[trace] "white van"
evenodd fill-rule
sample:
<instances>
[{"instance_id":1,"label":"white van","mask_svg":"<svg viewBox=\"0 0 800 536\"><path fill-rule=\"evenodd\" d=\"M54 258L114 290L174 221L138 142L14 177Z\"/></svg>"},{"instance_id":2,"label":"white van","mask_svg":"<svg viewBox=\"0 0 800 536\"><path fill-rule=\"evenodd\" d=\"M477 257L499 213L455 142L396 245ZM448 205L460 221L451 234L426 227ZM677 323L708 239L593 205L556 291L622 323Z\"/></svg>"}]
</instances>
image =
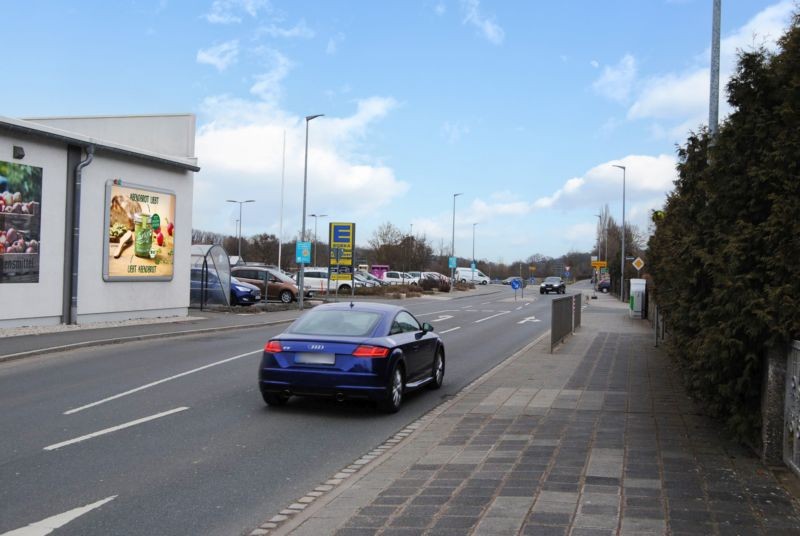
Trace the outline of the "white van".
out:
<instances>
[{"instance_id":1,"label":"white van","mask_svg":"<svg viewBox=\"0 0 800 536\"><path fill-rule=\"evenodd\" d=\"M490 278L478 269L473 270L471 267L457 267L455 270L455 280L464 283L473 282L476 284L486 285L490 282Z\"/></svg>"}]
</instances>

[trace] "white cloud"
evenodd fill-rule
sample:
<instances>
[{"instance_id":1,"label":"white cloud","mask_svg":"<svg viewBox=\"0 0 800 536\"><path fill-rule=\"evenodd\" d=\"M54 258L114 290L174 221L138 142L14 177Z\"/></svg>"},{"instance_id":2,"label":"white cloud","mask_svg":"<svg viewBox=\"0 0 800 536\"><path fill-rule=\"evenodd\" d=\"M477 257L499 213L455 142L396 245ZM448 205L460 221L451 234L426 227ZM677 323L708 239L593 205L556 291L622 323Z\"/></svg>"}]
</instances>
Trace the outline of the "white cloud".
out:
<instances>
[{"instance_id":1,"label":"white cloud","mask_svg":"<svg viewBox=\"0 0 800 536\"><path fill-rule=\"evenodd\" d=\"M618 102L626 102L629 98L631 92L636 78L636 62L634 57L630 54L626 54L615 66L605 66L601 75L593 84L594 91L605 97Z\"/></svg>"},{"instance_id":2,"label":"white cloud","mask_svg":"<svg viewBox=\"0 0 800 536\"><path fill-rule=\"evenodd\" d=\"M578 223L566 228L564 232L564 237L570 241L585 240L586 237L594 237L597 233L597 225L589 223Z\"/></svg>"},{"instance_id":3,"label":"white cloud","mask_svg":"<svg viewBox=\"0 0 800 536\"><path fill-rule=\"evenodd\" d=\"M666 126L658 124L653 126L652 130L672 139L684 139L688 131L697 129L699 125L707 123L710 77L710 47L694 58L695 65L681 72L671 72L651 76L641 82L639 93L628 110L628 119L652 119L677 123ZM720 118L731 112L725 98L724 89L735 69L737 58L737 50L751 50L755 46L763 45L772 50L776 49L776 41L784 33L790 21L795 4L790 0L782 1L759 12L743 26L721 40L720 65Z\"/></svg>"},{"instance_id":4,"label":"white cloud","mask_svg":"<svg viewBox=\"0 0 800 536\"><path fill-rule=\"evenodd\" d=\"M267 35L274 38L312 38L315 36L315 32L307 26L304 20L302 20L292 28L282 28L274 24L268 26L264 26L258 29L257 34L260 35Z\"/></svg>"},{"instance_id":5,"label":"white cloud","mask_svg":"<svg viewBox=\"0 0 800 536\"><path fill-rule=\"evenodd\" d=\"M495 45L502 44L505 34L504 30L500 26L494 22L494 19L485 17L480 11L480 4L479 0L462 0L462 7L465 14L463 21L464 24L469 23L478 29L479 33L491 43Z\"/></svg>"},{"instance_id":6,"label":"white cloud","mask_svg":"<svg viewBox=\"0 0 800 536\"><path fill-rule=\"evenodd\" d=\"M666 193L673 189L673 182L677 177L675 156L663 154L656 157L644 155L630 155L618 161L607 162L590 169L581 177L571 178L559 189L549 196L540 197L534 201L533 207L537 209L554 209L571 210L583 207L592 207L615 201L622 195L622 171L611 164L617 164L626 166L626 196L631 202L660 199L658 206L663 205Z\"/></svg>"},{"instance_id":7,"label":"white cloud","mask_svg":"<svg viewBox=\"0 0 800 536\"><path fill-rule=\"evenodd\" d=\"M268 0L214 0L209 11L204 16L209 23L220 24L229 24L242 22L242 12L252 17L256 17L259 11L270 9L270 4Z\"/></svg>"},{"instance_id":8,"label":"white cloud","mask_svg":"<svg viewBox=\"0 0 800 536\"><path fill-rule=\"evenodd\" d=\"M442 135L450 145L457 143L464 135L469 134L470 130L468 126L463 125L456 123L445 122L441 128Z\"/></svg>"},{"instance_id":9,"label":"white cloud","mask_svg":"<svg viewBox=\"0 0 800 536\"><path fill-rule=\"evenodd\" d=\"M590 63L591 66L596 69L599 68L600 64L597 60L591 60Z\"/></svg>"},{"instance_id":10,"label":"white cloud","mask_svg":"<svg viewBox=\"0 0 800 536\"><path fill-rule=\"evenodd\" d=\"M206 49L202 49L197 52L196 61L202 64L208 64L214 66L219 72L224 71L227 67L236 62L239 51L239 45L238 40L232 40Z\"/></svg>"},{"instance_id":11,"label":"white cloud","mask_svg":"<svg viewBox=\"0 0 800 536\"><path fill-rule=\"evenodd\" d=\"M256 81L249 91L253 94L258 97L264 102L276 105L282 94L282 82L289 72L292 66L291 62L286 56L275 50L266 49L262 52L267 56L270 66L270 70L264 73L255 76Z\"/></svg>"},{"instance_id":12,"label":"white cloud","mask_svg":"<svg viewBox=\"0 0 800 536\"><path fill-rule=\"evenodd\" d=\"M281 82L289 71L290 60L274 51L272 69L258 77L250 92L256 98L245 99L223 95L206 98L202 110L203 124L198 128L196 151L202 167L195 180L194 227L220 231L224 223L232 233L233 225L230 210L222 201L237 191L257 201L244 214L243 231L245 235L261 232L278 233L284 132L286 136L284 239L292 238L301 227L300 220L305 150L305 119L280 108L278 97L282 91ZM364 218L407 192L409 185L397 178L391 168L380 163L377 158L363 155L362 143L376 123L398 105L393 98L373 97L358 101L354 113L343 117L321 117L309 123L307 208L311 212L324 212L335 218ZM369 203L364 202L363 191L370 191Z\"/></svg>"},{"instance_id":13,"label":"white cloud","mask_svg":"<svg viewBox=\"0 0 800 536\"><path fill-rule=\"evenodd\" d=\"M446 7L444 3L440 2L434 7L434 9L435 13L440 16L444 15L446 11Z\"/></svg>"},{"instance_id":14,"label":"white cloud","mask_svg":"<svg viewBox=\"0 0 800 536\"><path fill-rule=\"evenodd\" d=\"M338 34L330 38L327 44L326 49L326 54L333 55L337 53L339 44L344 41L345 37L344 33L338 33Z\"/></svg>"}]
</instances>

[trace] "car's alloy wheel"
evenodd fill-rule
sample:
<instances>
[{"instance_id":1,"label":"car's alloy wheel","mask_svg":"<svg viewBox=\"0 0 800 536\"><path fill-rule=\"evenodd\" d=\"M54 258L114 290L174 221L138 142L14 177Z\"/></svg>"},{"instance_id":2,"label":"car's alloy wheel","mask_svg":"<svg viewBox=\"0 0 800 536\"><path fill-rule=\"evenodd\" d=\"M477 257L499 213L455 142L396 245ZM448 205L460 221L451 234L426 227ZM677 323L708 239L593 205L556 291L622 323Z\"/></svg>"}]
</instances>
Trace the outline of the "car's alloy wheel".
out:
<instances>
[{"instance_id":1,"label":"car's alloy wheel","mask_svg":"<svg viewBox=\"0 0 800 536\"><path fill-rule=\"evenodd\" d=\"M262 392L262 397L266 404L270 406L281 406L285 405L288 401L290 397L286 395L278 393Z\"/></svg>"},{"instance_id":2,"label":"car's alloy wheel","mask_svg":"<svg viewBox=\"0 0 800 536\"><path fill-rule=\"evenodd\" d=\"M433 381L429 384L431 389L438 389L442 386L445 370L445 362L443 354L441 350L437 350L433 365Z\"/></svg>"},{"instance_id":3,"label":"car's alloy wheel","mask_svg":"<svg viewBox=\"0 0 800 536\"><path fill-rule=\"evenodd\" d=\"M293 295L291 291L287 290L285 290L280 293L280 298L281 302L286 303L291 303L293 299Z\"/></svg>"},{"instance_id":4,"label":"car's alloy wheel","mask_svg":"<svg viewBox=\"0 0 800 536\"><path fill-rule=\"evenodd\" d=\"M341 285L339 288L338 292L350 292L351 288L349 285Z\"/></svg>"},{"instance_id":5,"label":"car's alloy wheel","mask_svg":"<svg viewBox=\"0 0 800 536\"><path fill-rule=\"evenodd\" d=\"M392 371L387 392L387 398L383 401L382 406L383 411L390 413L396 413L402 405L404 388L402 371L399 366L395 366Z\"/></svg>"}]
</instances>

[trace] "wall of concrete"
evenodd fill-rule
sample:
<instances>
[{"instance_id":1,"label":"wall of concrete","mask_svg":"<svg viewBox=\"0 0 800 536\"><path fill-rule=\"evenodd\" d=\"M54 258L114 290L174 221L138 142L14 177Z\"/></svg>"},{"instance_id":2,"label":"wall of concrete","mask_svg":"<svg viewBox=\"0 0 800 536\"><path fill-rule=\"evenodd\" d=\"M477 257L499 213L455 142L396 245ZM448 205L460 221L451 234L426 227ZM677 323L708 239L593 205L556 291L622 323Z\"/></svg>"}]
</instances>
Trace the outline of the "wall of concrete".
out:
<instances>
[{"instance_id":1,"label":"wall of concrete","mask_svg":"<svg viewBox=\"0 0 800 536\"><path fill-rule=\"evenodd\" d=\"M23 136L15 137L0 133L0 160L42 168L42 188L39 269L39 283L0 283L0 327L19 325L50 325L60 323L62 310L65 222L65 203L67 176L67 152L63 144L34 139ZM26 156L20 160L13 159L13 145L22 146Z\"/></svg>"}]
</instances>

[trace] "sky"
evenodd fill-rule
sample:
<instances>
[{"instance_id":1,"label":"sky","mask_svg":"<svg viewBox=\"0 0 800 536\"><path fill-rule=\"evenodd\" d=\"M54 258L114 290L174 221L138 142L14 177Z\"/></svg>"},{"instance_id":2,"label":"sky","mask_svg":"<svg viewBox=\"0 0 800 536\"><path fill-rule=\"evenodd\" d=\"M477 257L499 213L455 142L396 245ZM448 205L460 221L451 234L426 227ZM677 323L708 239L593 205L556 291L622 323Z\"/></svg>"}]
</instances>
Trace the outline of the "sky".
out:
<instances>
[{"instance_id":1,"label":"sky","mask_svg":"<svg viewBox=\"0 0 800 536\"><path fill-rule=\"evenodd\" d=\"M64 2L59 0L0 0L4 13L3 36L6 63L4 83L0 85L0 116L19 117L192 113L197 115L196 154L200 168L194 181L193 228L235 235L240 206L225 200L256 200L242 207L242 234L272 233L293 242L302 226L306 115L325 114L309 122L306 213L316 215L319 240L328 240L327 222L356 222L356 244L366 245L379 225L389 222L403 232L425 237L437 252L448 253L454 228L456 256L483 260L508 263L537 254L557 257L572 251L590 251L597 239L597 215L606 204L617 223L622 219L623 172L612 164L626 165L625 190L626 220L647 231L650 211L662 207L676 177L676 147L708 121L712 0L575 0L568 2L533 0L140 0ZM797 6L792 0L722 0L721 87L735 70L737 50L773 49ZM730 112L723 94L720 99L721 118ZM315 218L307 218L307 231L314 233Z\"/></svg>"}]
</instances>

